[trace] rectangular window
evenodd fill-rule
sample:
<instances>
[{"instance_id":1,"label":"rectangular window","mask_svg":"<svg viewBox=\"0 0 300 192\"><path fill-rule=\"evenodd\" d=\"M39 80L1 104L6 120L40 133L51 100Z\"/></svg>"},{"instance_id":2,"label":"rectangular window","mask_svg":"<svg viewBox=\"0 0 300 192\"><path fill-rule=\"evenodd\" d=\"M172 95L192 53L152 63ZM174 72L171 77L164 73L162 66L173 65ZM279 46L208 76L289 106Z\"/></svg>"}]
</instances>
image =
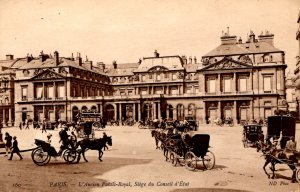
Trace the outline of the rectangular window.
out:
<instances>
[{"instance_id":1,"label":"rectangular window","mask_svg":"<svg viewBox=\"0 0 300 192\"><path fill-rule=\"evenodd\" d=\"M194 93L198 93L199 92L199 88L198 87L194 87Z\"/></svg>"},{"instance_id":2,"label":"rectangular window","mask_svg":"<svg viewBox=\"0 0 300 192\"><path fill-rule=\"evenodd\" d=\"M122 96L126 95L125 90L120 90L120 95Z\"/></svg>"},{"instance_id":3,"label":"rectangular window","mask_svg":"<svg viewBox=\"0 0 300 192\"><path fill-rule=\"evenodd\" d=\"M58 88L58 98L62 98L65 97L65 89L64 85L59 85Z\"/></svg>"},{"instance_id":4,"label":"rectangular window","mask_svg":"<svg viewBox=\"0 0 300 192\"><path fill-rule=\"evenodd\" d=\"M147 90L146 89L142 89L140 92L141 95L147 95Z\"/></svg>"},{"instance_id":5,"label":"rectangular window","mask_svg":"<svg viewBox=\"0 0 300 192\"><path fill-rule=\"evenodd\" d=\"M129 90L128 93L128 95L133 95L133 91L131 90Z\"/></svg>"},{"instance_id":6,"label":"rectangular window","mask_svg":"<svg viewBox=\"0 0 300 192\"><path fill-rule=\"evenodd\" d=\"M149 74L149 79L152 79L153 77L153 75L151 74Z\"/></svg>"},{"instance_id":7,"label":"rectangular window","mask_svg":"<svg viewBox=\"0 0 300 192\"><path fill-rule=\"evenodd\" d=\"M158 80L156 81L160 81L161 80L161 76L162 75L158 74L156 79Z\"/></svg>"},{"instance_id":8,"label":"rectangular window","mask_svg":"<svg viewBox=\"0 0 300 192\"><path fill-rule=\"evenodd\" d=\"M245 78L240 78L239 81L239 91L242 92L246 92L247 90L247 79Z\"/></svg>"},{"instance_id":9,"label":"rectangular window","mask_svg":"<svg viewBox=\"0 0 300 192\"><path fill-rule=\"evenodd\" d=\"M172 79L175 80L177 79L177 74L175 72L172 76Z\"/></svg>"},{"instance_id":10,"label":"rectangular window","mask_svg":"<svg viewBox=\"0 0 300 192\"><path fill-rule=\"evenodd\" d=\"M231 92L231 79L230 78L226 78L225 80L224 78L224 92Z\"/></svg>"},{"instance_id":11,"label":"rectangular window","mask_svg":"<svg viewBox=\"0 0 300 192\"><path fill-rule=\"evenodd\" d=\"M22 100L27 100L28 94L27 96L28 92L28 87L26 86L22 86L21 88Z\"/></svg>"},{"instance_id":12,"label":"rectangular window","mask_svg":"<svg viewBox=\"0 0 300 192\"><path fill-rule=\"evenodd\" d=\"M174 95L178 94L178 90L176 88L172 88L171 90L171 94Z\"/></svg>"},{"instance_id":13,"label":"rectangular window","mask_svg":"<svg viewBox=\"0 0 300 192\"><path fill-rule=\"evenodd\" d=\"M264 87L263 88L264 92L271 92L271 77L269 76L265 76L263 79L263 85Z\"/></svg>"},{"instance_id":14,"label":"rectangular window","mask_svg":"<svg viewBox=\"0 0 300 192\"><path fill-rule=\"evenodd\" d=\"M211 93L215 93L216 91L216 85L215 87L216 80L215 79L212 79L208 80L208 92Z\"/></svg>"},{"instance_id":15,"label":"rectangular window","mask_svg":"<svg viewBox=\"0 0 300 192\"><path fill-rule=\"evenodd\" d=\"M164 78L168 78L169 77L167 72L166 74L165 72L164 77Z\"/></svg>"},{"instance_id":16,"label":"rectangular window","mask_svg":"<svg viewBox=\"0 0 300 192\"><path fill-rule=\"evenodd\" d=\"M37 88L36 86L36 98L42 98L43 96L43 87L42 86L38 86Z\"/></svg>"},{"instance_id":17,"label":"rectangular window","mask_svg":"<svg viewBox=\"0 0 300 192\"><path fill-rule=\"evenodd\" d=\"M48 93L47 98L53 98L54 96L54 87L53 86L49 86L47 91Z\"/></svg>"},{"instance_id":18,"label":"rectangular window","mask_svg":"<svg viewBox=\"0 0 300 192\"><path fill-rule=\"evenodd\" d=\"M186 93L189 93L187 94L192 93L192 88L187 88Z\"/></svg>"},{"instance_id":19,"label":"rectangular window","mask_svg":"<svg viewBox=\"0 0 300 192\"><path fill-rule=\"evenodd\" d=\"M142 75L141 80L144 82L146 79L145 75Z\"/></svg>"}]
</instances>

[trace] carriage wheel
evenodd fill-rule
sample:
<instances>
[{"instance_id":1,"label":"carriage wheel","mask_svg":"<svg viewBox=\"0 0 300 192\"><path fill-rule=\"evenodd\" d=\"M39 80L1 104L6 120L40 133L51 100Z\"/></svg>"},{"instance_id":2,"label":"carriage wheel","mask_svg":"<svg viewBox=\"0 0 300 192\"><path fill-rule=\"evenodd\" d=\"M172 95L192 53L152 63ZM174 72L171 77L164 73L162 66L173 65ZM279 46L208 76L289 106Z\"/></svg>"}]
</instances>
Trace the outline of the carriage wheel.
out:
<instances>
[{"instance_id":1,"label":"carriage wheel","mask_svg":"<svg viewBox=\"0 0 300 192\"><path fill-rule=\"evenodd\" d=\"M41 166L46 165L48 162L49 164L49 162L51 158L51 156L49 156L47 152L44 152L42 148L38 148L32 151L32 155L31 156L33 161L36 165Z\"/></svg>"},{"instance_id":2,"label":"carriage wheel","mask_svg":"<svg viewBox=\"0 0 300 192\"><path fill-rule=\"evenodd\" d=\"M300 180L300 169L297 169L296 172L296 180L299 184Z\"/></svg>"},{"instance_id":3,"label":"carriage wheel","mask_svg":"<svg viewBox=\"0 0 300 192\"><path fill-rule=\"evenodd\" d=\"M92 127L96 127L98 130L100 127L100 123L98 122L94 122L92 125Z\"/></svg>"},{"instance_id":4,"label":"carriage wheel","mask_svg":"<svg viewBox=\"0 0 300 192\"><path fill-rule=\"evenodd\" d=\"M138 127L139 129L143 129L145 127L141 124L139 124Z\"/></svg>"},{"instance_id":5,"label":"carriage wheel","mask_svg":"<svg viewBox=\"0 0 300 192\"><path fill-rule=\"evenodd\" d=\"M71 164L72 163L77 163L77 161L75 161L77 158L79 154L76 150L71 150L67 149L63 154L63 157L65 161Z\"/></svg>"},{"instance_id":6,"label":"carriage wheel","mask_svg":"<svg viewBox=\"0 0 300 192\"><path fill-rule=\"evenodd\" d=\"M215 165L215 157L214 155L211 151L207 151L206 155L202 158L203 164L206 169L209 170L213 169Z\"/></svg>"},{"instance_id":7,"label":"carriage wheel","mask_svg":"<svg viewBox=\"0 0 300 192\"><path fill-rule=\"evenodd\" d=\"M175 153L173 152L171 152L170 156L170 160L171 164L175 167L176 166L178 161Z\"/></svg>"},{"instance_id":8,"label":"carriage wheel","mask_svg":"<svg viewBox=\"0 0 300 192\"><path fill-rule=\"evenodd\" d=\"M189 153L188 151L185 157L185 165L187 169L192 170L192 171L196 169L197 165L197 158L194 154L194 153L189 151Z\"/></svg>"}]
</instances>

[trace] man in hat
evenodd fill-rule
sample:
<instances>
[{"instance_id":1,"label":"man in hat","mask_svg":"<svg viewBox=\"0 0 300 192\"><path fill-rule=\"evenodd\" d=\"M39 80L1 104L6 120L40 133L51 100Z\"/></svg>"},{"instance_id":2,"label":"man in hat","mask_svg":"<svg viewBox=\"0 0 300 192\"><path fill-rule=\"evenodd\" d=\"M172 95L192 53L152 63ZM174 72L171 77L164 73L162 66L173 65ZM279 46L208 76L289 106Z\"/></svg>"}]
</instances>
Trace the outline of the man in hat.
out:
<instances>
[{"instance_id":1,"label":"man in hat","mask_svg":"<svg viewBox=\"0 0 300 192\"><path fill-rule=\"evenodd\" d=\"M20 158L21 161L23 158L19 152L20 152L19 148L18 147L18 143L17 138L15 135L13 138L13 141L14 139L13 143L11 155L9 159L7 160L12 160L13 154L16 153Z\"/></svg>"},{"instance_id":2,"label":"man in hat","mask_svg":"<svg viewBox=\"0 0 300 192\"><path fill-rule=\"evenodd\" d=\"M285 148L286 152L291 152L296 151L297 146L297 142L296 142L294 137L292 136L291 136L289 141L287 141L286 146Z\"/></svg>"}]
</instances>

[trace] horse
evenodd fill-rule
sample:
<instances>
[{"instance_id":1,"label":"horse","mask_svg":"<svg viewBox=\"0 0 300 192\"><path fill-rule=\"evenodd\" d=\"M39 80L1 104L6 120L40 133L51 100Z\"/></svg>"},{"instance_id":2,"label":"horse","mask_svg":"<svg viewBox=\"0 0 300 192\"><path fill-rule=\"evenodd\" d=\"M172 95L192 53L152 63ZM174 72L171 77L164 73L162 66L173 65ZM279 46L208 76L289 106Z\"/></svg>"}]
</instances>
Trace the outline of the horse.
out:
<instances>
[{"instance_id":1,"label":"horse","mask_svg":"<svg viewBox=\"0 0 300 192\"><path fill-rule=\"evenodd\" d=\"M269 178L271 177L273 180L275 177L275 165L278 164L283 164L281 163L287 164L289 168L293 171L292 177L292 181L293 183L296 182L296 173L297 169L296 168L295 163L298 163L298 161L300 158L300 153L296 152L287 153L283 150L282 149L278 149L275 147L271 145L267 147L264 152L265 159L266 161L263 167L263 169L265 173L268 177ZM267 173L265 167L270 163L271 163L271 167L270 168L272 172L272 177Z\"/></svg>"},{"instance_id":2,"label":"horse","mask_svg":"<svg viewBox=\"0 0 300 192\"><path fill-rule=\"evenodd\" d=\"M85 156L85 151L89 149L92 150L97 150L99 151L99 155L98 157L99 161L103 161L102 160L101 158L103 154L102 149L103 148L108 144L110 146L112 146L112 137L110 136L108 137L106 137L98 139L94 139L92 140L88 138L86 138L78 142L77 141L76 147L77 149L79 145L80 146L82 150L81 152L83 157L86 162L88 162L88 161Z\"/></svg>"}]
</instances>

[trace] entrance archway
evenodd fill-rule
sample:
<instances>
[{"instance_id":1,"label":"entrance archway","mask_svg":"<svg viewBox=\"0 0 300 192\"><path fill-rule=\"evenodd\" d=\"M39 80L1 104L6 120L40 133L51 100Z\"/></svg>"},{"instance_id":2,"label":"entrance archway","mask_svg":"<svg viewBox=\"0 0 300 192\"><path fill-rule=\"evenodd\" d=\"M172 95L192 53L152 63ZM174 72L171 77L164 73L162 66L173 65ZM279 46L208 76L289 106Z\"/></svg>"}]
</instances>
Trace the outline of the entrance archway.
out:
<instances>
[{"instance_id":1,"label":"entrance archway","mask_svg":"<svg viewBox=\"0 0 300 192\"><path fill-rule=\"evenodd\" d=\"M97 112L97 107L96 106L92 106L91 108L91 112Z\"/></svg>"},{"instance_id":2,"label":"entrance archway","mask_svg":"<svg viewBox=\"0 0 300 192\"><path fill-rule=\"evenodd\" d=\"M167 118L172 119L173 119L174 115L173 117L173 106L172 105L168 105L168 113L169 113L167 117Z\"/></svg>"},{"instance_id":3,"label":"entrance archway","mask_svg":"<svg viewBox=\"0 0 300 192\"><path fill-rule=\"evenodd\" d=\"M104 114L106 118L108 121L113 120L114 120L115 113L114 106L110 104L105 107L105 112L107 113Z\"/></svg>"},{"instance_id":4,"label":"entrance archway","mask_svg":"<svg viewBox=\"0 0 300 192\"><path fill-rule=\"evenodd\" d=\"M72 121L77 122L78 118L79 110L77 106L74 106L72 109Z\"/></svg>"}]
</instances>

